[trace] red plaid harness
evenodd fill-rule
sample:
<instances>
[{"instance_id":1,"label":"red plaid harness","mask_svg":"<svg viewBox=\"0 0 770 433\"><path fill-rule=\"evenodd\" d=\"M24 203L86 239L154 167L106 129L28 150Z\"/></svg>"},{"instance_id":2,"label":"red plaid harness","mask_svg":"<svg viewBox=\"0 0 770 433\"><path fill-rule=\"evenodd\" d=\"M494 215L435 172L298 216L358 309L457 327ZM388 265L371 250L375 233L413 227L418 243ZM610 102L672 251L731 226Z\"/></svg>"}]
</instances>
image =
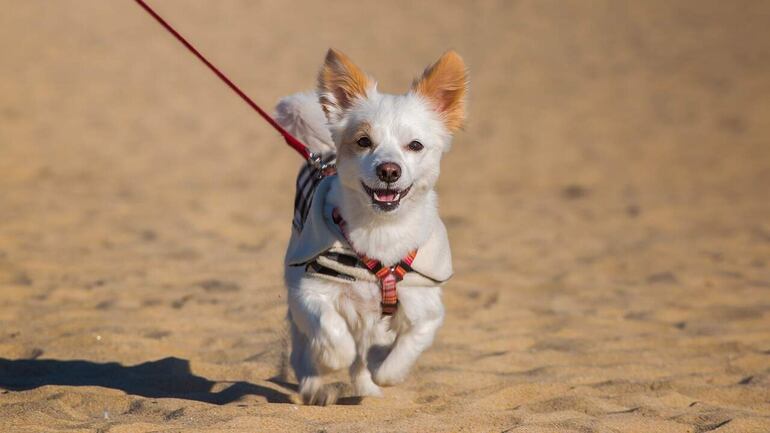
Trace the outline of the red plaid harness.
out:
<instances>
[{"instance_id":1,"label":"red plaid harness","mask_svg":"<svg viewBox=\"0 0 770 433\"><path fill-rule=\"evenodd\" d=\"M411 265L417 254L417 250L411 250L400 262L393 266L388 267L383 265L380 261L370 258L363 254L356 252L361 262L365 265L368 270L376 276L379 281L381 292L381 306L383 315L392 315L396 312L398 305L397 283L403 279L407 272L413 271ZM342 217L338 209L334 208L332 215L333 220L338 227L352 249L353 247L347 233L347 223Z\"/></svg>"}]
</instances>

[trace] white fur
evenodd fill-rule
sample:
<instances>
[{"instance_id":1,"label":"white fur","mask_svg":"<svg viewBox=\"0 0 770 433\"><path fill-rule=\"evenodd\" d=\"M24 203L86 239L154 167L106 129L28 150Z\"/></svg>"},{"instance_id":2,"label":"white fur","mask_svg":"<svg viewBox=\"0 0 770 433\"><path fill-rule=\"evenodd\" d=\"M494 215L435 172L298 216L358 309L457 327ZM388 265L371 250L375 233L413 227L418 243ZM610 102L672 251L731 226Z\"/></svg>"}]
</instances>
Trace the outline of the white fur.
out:
<instances>
[{"instance_id":1,"label":"white fur","mask_svg":"<svg viewBox=\"0 0 770 433\"><path fill-rule=\"evenodd\" d=\"M348 225L351 242L356 250L389 265L397 263L410 251L423 244L438 221L437 199L434 187L439 175L439 165L442 154L449 148L451 135L429 103L418 94L392 95L380 94L372 84L365 98L360 98L348 109L328 116L334 123L327 125L317 98L306 93L286 97L278 104L279 121L318 151L329 150L332 138L338 147L346 129L365 119L371 126L370 137L378 145L369 152L346 158L338 154L338 172L327 198L338 206ZM302 268L288 266L285 271L292 339L291 363L300 384L300 394L306 404L332 404L337 398L337 388L324 383L323 375L348 367L356 393L363 396L380 396L380 387L402 382L420 354L430 346L444 316L440 287L420 287L398 286L400 305L393 317L382 316L379 309L380 294L378 284L361 281L345 284L307 277ZM372 205L370 196L361 188L361 180L371 187L384 187L375 174L375 167L382 162L397 162L402 168L402 174L395 186L402 189L412 185L411 190L395 211L383 212ZM409 151L405 146L413 140L418 140L426 147L420 152Z\"/></svg>"},{"instance_id":2,"label":"white fur","mask_svg":"<svg viewBox=\"0 0 770 433\"><path fill-rule=\"evenodd\" d=\"M318 98L315 92L304 92L295 94L283 99L277 104L274 117L277 122L293 135L316 151L325 152L334 150L334 145L329 131L325 124L325 116L318 102Z\"/></svg>"}]
</instances>

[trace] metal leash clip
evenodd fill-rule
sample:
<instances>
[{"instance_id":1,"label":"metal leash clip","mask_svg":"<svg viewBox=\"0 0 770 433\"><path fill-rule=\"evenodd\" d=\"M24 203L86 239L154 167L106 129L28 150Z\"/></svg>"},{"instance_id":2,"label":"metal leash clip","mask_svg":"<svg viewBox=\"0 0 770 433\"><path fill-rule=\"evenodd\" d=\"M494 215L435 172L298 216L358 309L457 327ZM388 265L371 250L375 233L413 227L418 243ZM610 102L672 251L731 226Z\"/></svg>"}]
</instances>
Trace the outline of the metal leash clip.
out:
<instances>
[{"instance_id":1,"label":"metal leash clip","mask_svg":"<svg viewBox=\"0 0 770 433\"><path fill-rule=\"evenodd\" d=\"M336 174L336 166L334 163L324 162L320 154L314 153L311 152L307 160L308 164L317 170L319 179L324 177L329 176Z\"/></svg>"}]
</instances>

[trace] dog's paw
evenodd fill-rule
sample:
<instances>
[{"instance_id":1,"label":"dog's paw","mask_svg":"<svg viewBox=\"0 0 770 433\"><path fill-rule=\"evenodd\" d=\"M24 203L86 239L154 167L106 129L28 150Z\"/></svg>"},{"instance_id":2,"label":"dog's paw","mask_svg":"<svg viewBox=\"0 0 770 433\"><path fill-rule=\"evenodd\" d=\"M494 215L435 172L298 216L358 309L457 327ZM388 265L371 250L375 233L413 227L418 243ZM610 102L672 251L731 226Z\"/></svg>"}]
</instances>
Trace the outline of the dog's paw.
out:
<instances>
[{"instance_id":1,"label":"dog's paw","mask_svg":"<svg viewBox=\"0 0 770 433\"><path fill-rule=\"evenodd\" d=\"M300 396L304 405L314 405L323 406L335 404L339 396L339 388L331 384L324 384L320 377L310 377L302 380L299 387Z\"/></svg>"},{"instance_id":2,"label":"dog's paw","mask_svg":"<svg viewBox=\"0 0 770 433\"><path fill-rule=\"evenodd\" d=\"M357 396L368 397L382 397L383 393L380 387L375 384L371 379L367 378L368 379L360 379L355 381L354 384L355 393Z\"/></svg>"},{"instance_id":3,"label":"dog's paw","mask_svg":"<svg viewBox=\"0 0 770 433\"><path fill-rule=\"evenodd\" d=\"M373 373L372 377L375 384L382 386L392 386L401 383L405 380L408 373L407 369L393 367L393 363L386 362L387 360Z\"/></svg>"}]
</instances>

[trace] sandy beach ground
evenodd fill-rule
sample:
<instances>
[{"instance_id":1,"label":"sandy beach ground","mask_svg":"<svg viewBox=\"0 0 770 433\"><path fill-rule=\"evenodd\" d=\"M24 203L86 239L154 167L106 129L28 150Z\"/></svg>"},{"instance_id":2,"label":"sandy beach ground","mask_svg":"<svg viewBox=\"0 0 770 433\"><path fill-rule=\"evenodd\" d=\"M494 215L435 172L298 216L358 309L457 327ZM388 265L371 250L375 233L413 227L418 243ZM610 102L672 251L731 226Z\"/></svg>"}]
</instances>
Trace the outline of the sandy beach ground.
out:
<instances>
[{"instance_id":1,"label":"sandy beach ground","mask_svg":"<svg viewBox=\"0 0 770 433\"><path fill-rule=\"evenodd\" d=\"M311 88L327 47L338 47L379 80L381 89L400 93L423 68L451 46L467 59L472 79L469 121L444 161L439 190L442 213L452 240L456 275L445 287L447 319L433 347L423 355L406 384L385 390L385 397L323 408L296 405L294 379L281 379L285 334L281 259L290 230L294 175L300 161L267 126L131 1L0 1L0 432L9 432L647 432L770 432L770 2L671 1L488 1L318 2L153 0L158 10L260 103L270 106L282 95Z\"/></svg>"}]
</instances>

